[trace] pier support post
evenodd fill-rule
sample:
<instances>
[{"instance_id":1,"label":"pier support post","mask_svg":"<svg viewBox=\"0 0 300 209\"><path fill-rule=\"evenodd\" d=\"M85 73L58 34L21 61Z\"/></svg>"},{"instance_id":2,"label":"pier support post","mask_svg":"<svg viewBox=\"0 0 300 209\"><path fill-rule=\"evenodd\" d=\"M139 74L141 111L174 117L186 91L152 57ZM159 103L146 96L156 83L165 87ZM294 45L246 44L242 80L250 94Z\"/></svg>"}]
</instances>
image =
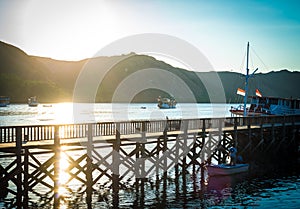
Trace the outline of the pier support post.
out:
<instances>
[{"instance_id":1,"label":"pier support post","mask_svg":"<svg viewBox=\"0 0 300 209\"><path fill-rule=\"evenodd\" d=\"M179 190L180 192L179 183L179 166L177 163L175 166L175 181L174 179L175 183L175 192L176 190L175 194L177 200L180 196L180 194Z\"/></svg>"},{"instance_id":2,"label":"pier support post","mask_svg":"<svg viewBox=\"0 0 300 209\"><path fill-rule=\"evenodd\" d=\"M237 117L235 117L234 120L234 147L237 147L238 145L238 140L237 133L238 135L237 128L238 122L237 121ZM244 117L243 119L245 119Z\"/></svg>"},{"instance_id":3,"label":"pier support post","mask_svg":"<svg viewBox=\"0 0 300 209\"><path fill-rule=\"evenodd\" d=\"M249 160L253 160L251 159L253 158L251 153L249 153L254 151L253 150L253 143L251 135L252 135L251 126L251 122L249 117L248 120L248 126L247 124L248 132L248 139L249 147L250 152L249 152L247 152L247 156L246 156Z\"/></svg>"},{"instance_id":4,"label":"pier support post","mask_svg":"<svg viewBox=\"0 0 300 209\"><path fill-rule=\"evenodd\" d=\"M206 130L205 121L203 118L202 123L203 123L202 126L202 130L201 141L202 139L200 150L201 148L201 156L200 154L201 160L201 165L200 163L201 169L201 183L204 183L205 181L204 173L206 161L205 163L205 147L206 139L205 141L206 137Z\"/></svg>"},{"instance_id":5,"label":"pier support post","mask_svg":"<svg viewBox=\"0 0 300 209\"><path fill-rule=\"evenodd\" d=\"M93 124L88 124L88 135L87 152L87 156L86 160L87 164L86 173L86 189L86 201L89 209L90 207L91 209L92 195L93 189L93 185L92 170L93 172L92 163L92 159L93 141Z\"/></svg>"},{"instance_id":6,"label":"pier support post","mask_svg":"<svg viewBox=\"0 0 300 209\"><path fill-rule=\"evenodd\" d=\"M119 154L121 142L120 135L120 123L116 123L115 126L116 124L116 139L113 143L113 147L112 164L112 178L113 202L113 208L118 208L119 206L119 184L120 176L119 172L120 158L120 152Z\"/></svg>"},{"instance_id":7,"label":"pier support post","mask_svg":"<svg viewBox=\"0 0 300 209\"><path fill-rule=\"evenodd\" d=\"M167 158L166 153L168 146L168 136L169 122L167 118L166 123L166 124L163 134L163 148L162 146L163 155L162 153L163 159L163 179L167 178Z\"/></svg>"},{"instance_id":8,"label":"pier support post","mask_svg":"<svg viewBox=\"0 0 300 209\"><path fill-rule=\"evenodd\" d=\"M28 183L29 175L29 149L27 148L25 149L24 162L24 177L23 186L24 192L23 197L24 195L23 203L23 207L26 208L28 207L28 199L29 201L28 192L29 188L27 187L29 187Z\"/></svg>"},{"instance_id":9,"label":"pier support post","mask_svg":"<svg viewBox=\"0 0 300 209\"><path fill-rule=\"evenodd\" d=\"M202 138L201 147L201 163L204 163L205 159L205 151L206 135L206 128L205 121L203 118L202 123L203 123L202 126L202 131L201 140Z\"/></svg>"},{"instance_id":10,"label":"pier support post","mask_svg":"<svg viewBox=\"0 0 300 209\"><path fill-rule=\"evenodd\" d=\"M22 196L23 192L22 187L22 161L21 157L22 149L22 131L21 127L17 127L16 130L16 160L17 168L16 166L17 174L17 179L16 183L17 191L16 204L17 202L17 208L21 208L22 206Z\"/></svg>"},{"instance_id":11,"label":"pier support post","mask_svg":"<svg viewBox=\"0 0 300 209\"><path fill-rule=\"evenodd\" d=\"M295 142L295 132L296 134L295 125L295 116L292 116L292 142Z\"/></svg>"},{"instance_id":12,"label":"pier support post","mask_svg":"<svg viewBox=\"0 0 300 209\"><path fill-rule=\"evenodd\" d=\"M281 121L283 121L282 126L282 141L284 141L286 137L286 118L287 117L283 116L283 120Z\"/></svg>"},{"instance_id":13,"label":"pier support post","mask_svg":"<svg viewBox=\"0 0 300 209\"><path fill-rule=\"evenodd\" d=\"M272 118L272 122L271 126L272 124L271 131L271 135L272 141L270 146L272 147L273 145L274 147L273 143L274 143L276 138L275 133L274 121Z\"/></svg>"},{"instance_id":14,"label":"pier support post","mask_svg":"<svg viewBox=\"0 0 300 209\"><path fill-rule=\"evenodd\" d=\"M182 196L184 203L186 203L187 187L186 175L187 173L186 168L187 166L186 161L186 157L184 157L182 163Z\"/></svg>"},{"instance_id":15,"label":"pier support post","mask_svg":"<svg viewBox=\"0 0 300 209\"><path fill-rule=\"evenodd\" d=\"M261 116L260 121L260 140L259 144L261 144L261 146L259 150L262 152L263 150L264 152L265 146L264 132L263 123L263 119Z\"/></svg>"},{"instance_id":16,"label":"pier support post","mask_svg":"<svg viewBox=\"0 0 300 209\"><path fill-rule=\"evenodd\" d=\"M59 127L57 124L54 128L54 148L53 146L54 152L54 190L54 209L59 208L60 202L60 196L59 192L60 182L59 178L60 168L60 153L61 151L59 133Z\"/></svg>"},{"instance_id":17,"label":"pier support post","mask_svg":"<svg viewBox=\"0 0 300 209\"><path fill-rule=\"evenodd\" d=\"M218 122L218 147L220 148L222 145L222 141L224 144L225 140L225 136L223 140L222 139L222 121L223 123L222 119L219 119ZM218 149L218 164L224 163L223 162L222 149Z\"/></svg>"},{"instance_id":18,"label":"pier support post","mask_svg":"<svg viewBox=\"0 0 300 209\"><path fill-rule=\"evenodd\" d=\"M143 185L146 177L145 164L146 155L145 148L146 150L145 145L146 141L147 143L146 134L146 124L144 121L142 124L142 141L140 145L141 159L141 173L140 171L141 176L141 180L143 183Z\"/></svg>"}]
</instances>

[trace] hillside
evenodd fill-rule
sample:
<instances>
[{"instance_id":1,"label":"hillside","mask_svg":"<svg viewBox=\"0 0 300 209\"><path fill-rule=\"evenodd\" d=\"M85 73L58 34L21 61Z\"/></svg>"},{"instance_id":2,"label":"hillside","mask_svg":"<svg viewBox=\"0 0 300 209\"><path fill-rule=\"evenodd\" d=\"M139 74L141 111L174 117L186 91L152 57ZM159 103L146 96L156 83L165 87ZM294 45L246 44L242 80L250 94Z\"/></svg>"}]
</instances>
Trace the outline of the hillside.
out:
<instances>
[{"instance_id":1,"label":"hillside","mask_svg":"<svg viewBox=\"0 0 300 209\"><path fill-rule=\"evenodd\" d=\"M53 75L51 71L42 63L34 57L28 55L21 50L11 45L0 42L0 95L5 95L11 97L11 102L15 102L22 103L26 102L28 97L35 95L37 95L40 100L46 102L50 102L58 98L63 99L65 96L64 90L57 86L57 85L53 80Z\"/></svg>"},{"instance_id":2,"label":"hillside","mask_svg":"<svg viewBox=\"0 0 300 209\"><path fill-rule=\"evenodd\" d=\"M174 67L152 57L144 55L139 55L132 53L127 55L108 57L99 57L78 61L62 61L41 57L30 56L21 50L11 45L0 42L0 95L10 96L12 103L24 103L29 96L36 95L40 102L61 102L72 101L75 87L76 89L75 101L82 102L155 102L158 95L165 96L169 94L174 95L179 102L209 102L213 100L215 102L222 102L222 90L224 90L227 102L240 102L243 98L235 93L238 87L242 88L244 84L244 75L232 72L205 72L197 73ZM265 74L257 73L250 81L250 95L252 95L257 87L263 95L285 97L296 97L300 98L299 86L300 76L300 72L291 72L287 70L281 70L283 71L271 72ZM81 79L85 76L87 77L81 85ZM219 78L222 83L216 82Z\"/></svg>"},{"instance_id":3,"label":"hillside","mask_svg":"<svg viewBox=\"0 0 300 209\"><path fill-rule=\"evenodd\" d=\"M249 79L249 95L255 95L255 89L259 89L263 96L272 96L276 97L289 98L291 97L296 98L300 98L300 94L299 90L300 84L300 72L291 72L287 70L283 70L279 71L273 71L265 74L259 73L255 74L254 77ZM239 102L243 100L242 96L235 95L237 88L243 88L245 80L244 75L238 73L228 72L219 72L219 74L223 84L228 102Z\"/></svg>"}]
</instances>

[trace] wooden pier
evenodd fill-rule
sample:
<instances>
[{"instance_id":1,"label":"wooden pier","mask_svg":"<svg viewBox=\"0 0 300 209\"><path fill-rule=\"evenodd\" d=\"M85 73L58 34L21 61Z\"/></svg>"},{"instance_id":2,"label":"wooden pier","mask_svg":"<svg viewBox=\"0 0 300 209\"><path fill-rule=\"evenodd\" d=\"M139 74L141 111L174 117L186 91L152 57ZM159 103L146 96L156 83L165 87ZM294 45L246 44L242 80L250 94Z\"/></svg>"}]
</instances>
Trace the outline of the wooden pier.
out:
<instances>
[{"instance_id":1,"label":"wooden pier","mask_svg":"<svg viewBox=\"0 0 300 209\"><path fill-rule=\"evenodd\" d=\"M228 149L233 146L238 147L238 154L242 156L247 163L258 163L267 159L272 160L277 160L279 153L282 158L287 159L287 157L296 158L299 153L300 116L267 116L265 117L242 117L172 120L134 121L109 122L105 123L23 126L0 127L0 185L2 198L11 199L7 204L12 207L20 207L53 205L54 208L59 208L60 204L74 201L79 198L76 194L84 194L87 208L91 208L94 194L99 193L98 198L107 199L105 191L109 191L112 195L110 202L113 207L120 205L119 194L120 190L130 189L130 185L134 187L135 193L139 194L140 206L143 205L144 186L148 183L152 185L151 180L154 176L156 180L155 186L160 188L160 182L165 182L168 177L168 172L175 170L175 176L185 176L185 171L189 169L194 173L201 173L201 181L204 181L205 164L213 162L223 163L226 159Z\"/></svg>"}]
</instances>

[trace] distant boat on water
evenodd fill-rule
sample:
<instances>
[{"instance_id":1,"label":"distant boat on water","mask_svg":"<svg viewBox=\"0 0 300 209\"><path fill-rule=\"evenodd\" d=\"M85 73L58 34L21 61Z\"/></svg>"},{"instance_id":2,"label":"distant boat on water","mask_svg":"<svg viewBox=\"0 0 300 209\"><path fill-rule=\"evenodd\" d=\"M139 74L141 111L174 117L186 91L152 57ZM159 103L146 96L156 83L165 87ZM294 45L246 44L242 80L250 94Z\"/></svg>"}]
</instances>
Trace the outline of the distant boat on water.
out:
<instances>
[{"instance_id":1,"label":"distant boat on water","mask_svg":"<svg viewBox=\"0 0 300 209\"><path fill-rule=\"evenodd\" d=\"M160 95L157 99L158 103L158 107L161 109L165 109L176 108L176 104L177 104L176 100L173 98L161 98L161 97Z\"/></svg>"},{"instance_id":2,"label":"distant boat on water","mask_svg":"<svg viewBox=\"0 0 300 209\"><path fill-rule=\"evenodd\" d=\"M52 107L52 104L44 104L43 107Z\"/></svg>"},{"instance_id":3,"label":"distant boat on water","mask_svg":"<svg viewBox=\"0 0 300 209\"><path fill-rule=\"evenodd\" d=\"M6 107L10 102L10 98L7 96L0 96L0 107Z\"/></svg>"},{"instance_id":4,"label":"distant boat on water","mask_svg":"<svg viewBox=\"0 0 300 209\"><path fill-rule=\"evenodd\" d=\"M37 107L39 103L38 102L36 96L35 96L28 98L28 105L31 107Z\"/></svg>"}]
</instances>

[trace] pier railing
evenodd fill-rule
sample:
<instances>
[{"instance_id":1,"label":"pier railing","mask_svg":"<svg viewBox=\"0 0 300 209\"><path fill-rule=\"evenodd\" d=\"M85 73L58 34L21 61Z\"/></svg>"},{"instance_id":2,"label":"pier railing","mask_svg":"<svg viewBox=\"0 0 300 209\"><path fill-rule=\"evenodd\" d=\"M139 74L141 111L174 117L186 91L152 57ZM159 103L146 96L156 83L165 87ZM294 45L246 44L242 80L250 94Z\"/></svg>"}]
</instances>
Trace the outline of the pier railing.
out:
<instances>
[{"instance_id":1,"label":"pier railing","mask_svg":"<svg viewBox=\"0 0 300 209\"><path fill-rule=\"evenodd\" d=\"M292 125L300 122L300 115L296 116L273 116L251 117L239 117L217 118L186 119L182 120L162 120L140 121L107 122L94 123L93 126L92 136L111 136L116 134L117 132L122 135L127 135L145 132L146 133L157 133L167 131L179 131L184 129L183 124L187 125L188 130L203 130L203 128L212 130L227 127L237 128L245 126L267 126L274 125L278 126L287 125ZM43 125L21 126L6 126L0 127L0 143L9 143L16 142L17 137L21 138L21 142L33 141L54 140L55 134L55 130L58 130L59 138L64 139L84 138L88 136L88 124L65 124L63 125Z\"/></svg>"},{"instance_id":2,"label":"pier railing","mask_svg":"<svg viewBox=\"0 0 300 209\"><path fill-rule=\"evenodd\" d=\"M11 205L15 208L27 208L32 205L43 207L53 203L54 208L59 208L60 200L73 202L74 199L62 199L63 195L59 193L61 189L69 192L65 195L82 194L83 196L76 196L76 200L81 201L86 197L88 208L92 208L91 203L94 198L99 200L103 193L111 192L112 199L110 201L114 208L118 208L120 199L119 194L120 190L127 191L131 195L135 188L136 195L144 199L146 186L150 188L155 187L155 192L168 187L170 176L174 175L176 191L181 187L186 191L177 181L187 182L191 178L198 181L192 187L199 193L198 182L205 183L206 164L226 162L229 149L233 146L237 148L239 156L243 156L245 162L255 165L259 163L264 166L273 161L277 164L281 161L293 164L299 155L299 142L300 116L233 117L221 118L209 118L174 120L126 121L93 123L21 126L12 126L0 127L0 156L1 162L6 162L0 164L0 182L1 194L6 191L12 201ZM31 205L32 200L40 200ZM135 202L144 202L144 200L138 200Z\"/></svg>"}]
</instances>

